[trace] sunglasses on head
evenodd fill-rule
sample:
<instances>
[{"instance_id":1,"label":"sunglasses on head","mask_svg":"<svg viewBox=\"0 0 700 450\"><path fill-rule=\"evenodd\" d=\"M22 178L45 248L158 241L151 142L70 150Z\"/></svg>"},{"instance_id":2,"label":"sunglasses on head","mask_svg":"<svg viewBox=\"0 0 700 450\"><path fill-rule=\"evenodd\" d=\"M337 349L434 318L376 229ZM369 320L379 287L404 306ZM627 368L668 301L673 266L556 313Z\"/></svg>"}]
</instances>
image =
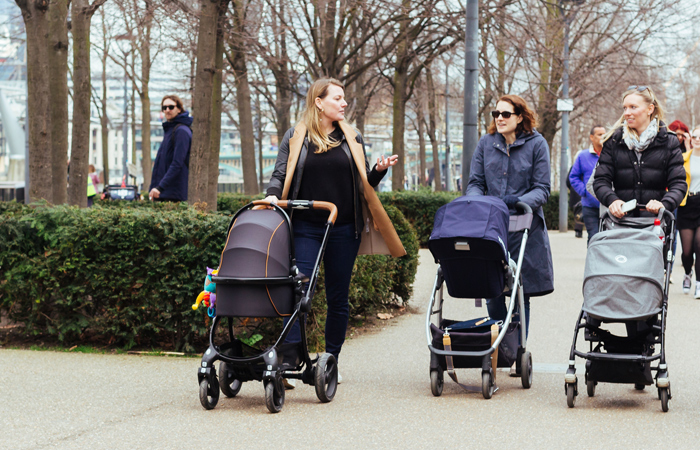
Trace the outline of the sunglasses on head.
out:
<instances>
[{"instance_id":1,"label":"sunglasses on head","mask_svg":"<svg viewBox=\"0 0 700 450\"><path fill-rule=\"evenodd\" d=\"M512 115L516 115L515 114L514 112L504 111L493 110L492 112L491 110L491 117L492 115L493 119L498 119L499 115L503 117L505 119L509 119Z\"/></svg>"},{"instance_id":2,"label":"sunglasses on head","mask_svg":"<svg viewBox=\"0 0 700 450\"><path fill-rule=\"evenodd\" d=\"M647 86L642 85L638 86L636 85L632 85L628 87L627 90L635 90L639 92L642 92L650 88Z\"/></svg>"},{"instance_id":3,"label":"sunglasses on head","mask_svg":"<svg viewBox=\"0 0 700 450\"><path fill-rule=\"evenodd\" d=\"M176 105L162 105L162 111L171 110L171 111L175 109L176 107Z\"/></svg>"}]
</instances>

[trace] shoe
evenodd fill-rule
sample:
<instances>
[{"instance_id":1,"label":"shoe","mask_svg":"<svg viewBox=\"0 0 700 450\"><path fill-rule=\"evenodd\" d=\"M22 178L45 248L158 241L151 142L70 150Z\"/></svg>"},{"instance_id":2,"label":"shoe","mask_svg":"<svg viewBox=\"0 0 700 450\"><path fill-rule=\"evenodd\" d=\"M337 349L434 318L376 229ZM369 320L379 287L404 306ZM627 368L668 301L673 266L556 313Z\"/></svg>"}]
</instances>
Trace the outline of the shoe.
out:
<instances>
[{"instance_id":1,"label":"shoe","mask_svg":"<svg viewBox=\"0 0 700 450\"><path fill-rule=\"evenodd\" d=\"M342 377L338 371L337 378L337 384L341 384L342 382Z\"/></svg>"},{"instance_id":2,"label":"shoe","mask_svg":"<svg viewBox=\"0 0 700 450\"><path fill-rule=\"evenodd\" d=\"M670 276L669 279L669 284L674 284L674 282L672 276Z\"/></svg>"},{"instance_id":3,"label":"shoe","mask_svg":"<svg viewBox=\"0 0 700 450\"><path fill-rule=\"evenodd\" d=\"M696 281L696 288L694 298L696 299L700 299L700 282Z\"/></svg>"},{"instance_id":4,"label":"shoe","mask_svg":"<svg viewBox=\"0 0 700 450\"><path fill-rule=\"evenodd\" d=\"M521 374L517 373L516 366L515 362L510 368L509 377L520 377L520 375Z\"/></svg>"},{"instance_id":5,"label":"shoe","mask_svg":"<svg viewBox=\"0 0 700 450\"><path fill-rule=\"evenodd\" d=\"M578 238L582 238L583 234L582 236L582 230L575 230L575 237Z\"/></svg>"},{"instance_id":6,"label":"shoe","mask_svg":"<svg viewBox=\"0 0 700 450\"><path fill-rule=\"evenodd\" d=\"M296 385L296 380L294 379L289 379L283 378L283 383L285 390L290 390L295 389Z\"/></svg>"},{"instance_id":7,"label":"shoe","mask_svg":"<svg viewBox=\"0 0 700 450\"><path fill-rule=\"evenodd\" d=\"M691 274L685 274L684 277L682 285L683 293L685 294L689 294L690 292L691 287L692 283L692 279Z\"/></svg>"}]
</instances>

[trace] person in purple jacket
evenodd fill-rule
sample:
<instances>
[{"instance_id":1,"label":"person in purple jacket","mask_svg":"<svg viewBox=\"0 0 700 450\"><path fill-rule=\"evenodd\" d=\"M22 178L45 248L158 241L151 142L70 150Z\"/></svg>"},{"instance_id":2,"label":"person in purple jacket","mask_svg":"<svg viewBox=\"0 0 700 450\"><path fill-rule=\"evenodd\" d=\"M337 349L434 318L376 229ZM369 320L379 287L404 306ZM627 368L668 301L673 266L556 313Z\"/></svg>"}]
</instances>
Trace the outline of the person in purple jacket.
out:
<instances>
[{"instance_id":1,"label":"person in purple jacket","mask_svg":"<svg viewBox=\"0 0 700 450\"><path fill-rule=\"evenodd\" d=\"M153 201L163 201L178 202L187 200L188 192L188 182L190 150L192 135L191 127L193 119L185 109L181 100L177 95L166 95L161 102L161 109L167 121L163 122L164 136L158 151L153 167L151 183L149 190L149 199Z\"/></svg>"},{"instance_id":2,"label":"person in purple jacket","mask_svg":"<svg viewBox=\"0 0 700 450\"><path fill-rule=\"evenodd\" d=\"M586 185L593 171L597 164L603 146L602 142L602 138L607 130L601 125L594 125L591 129L589 137L591 143L591 147L580 151L577 155L569 175L569 181L572 187L581 197L581 201L583 208L582 216L588 235L588 242L599 230L599 201L586 190Z\"/></svg>"}]
</instances>

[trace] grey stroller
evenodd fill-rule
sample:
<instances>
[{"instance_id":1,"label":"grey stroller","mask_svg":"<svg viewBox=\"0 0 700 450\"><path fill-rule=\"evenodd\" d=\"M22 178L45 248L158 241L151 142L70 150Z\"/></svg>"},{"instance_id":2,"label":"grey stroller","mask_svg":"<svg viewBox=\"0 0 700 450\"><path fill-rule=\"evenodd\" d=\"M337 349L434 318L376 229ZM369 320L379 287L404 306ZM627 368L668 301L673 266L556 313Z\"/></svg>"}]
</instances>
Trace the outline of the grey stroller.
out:
<instances>
[{"instance_id":1,"label":"grey stroller","mask_svg":"<svg viewBox=\"0 0 700 450\"><path fill-rule=\"evenodd\" d=\"M674 216L662 208L657 217L624 217L618 220L606 212L601 221L601 231L591 239L587 252L583 288L583 304L576 326L565 381L567 405L573 409L578 391L575 357L585 358L585 382L588 396L593 398L598 382L633 384L638 391L655 382L663 411L667 412L671 391L665 352L665 334L669 281L665 274L670 273L675 225ZM619 336L611 332L605 324L624 323L628 336ZM580 351L575 347L580 329L589 345L589 352Z\"/></svg>"}]
</instances>

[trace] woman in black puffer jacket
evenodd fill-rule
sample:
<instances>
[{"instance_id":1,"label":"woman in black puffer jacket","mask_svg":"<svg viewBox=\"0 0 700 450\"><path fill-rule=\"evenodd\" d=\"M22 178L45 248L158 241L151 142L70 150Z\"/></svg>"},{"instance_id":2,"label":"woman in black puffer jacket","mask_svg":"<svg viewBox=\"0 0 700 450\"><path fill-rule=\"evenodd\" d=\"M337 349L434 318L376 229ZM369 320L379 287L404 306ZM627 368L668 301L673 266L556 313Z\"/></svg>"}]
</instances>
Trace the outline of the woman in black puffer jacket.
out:
<instances>
[{"instance_id":1,"label":"woman in black puffer jacket","mask_svg":"<svg viewBox=\"0 0 700 450\"><path fill-rule=\"evenodd\" d=\"M624 114L604 138L604 144L594 176L593 188L598 199L615 217L620 218L626 214L621 209L624 202L636 199L639 209L629 213L636 216L640 215L657 214L662 206L670 211L675 210L683 199L687 190L683 157L679 141L674 133L667 130L663 121L663 110L652 90L646 86L631 86L623 95Z\"/></svg>"}]
</instances>

